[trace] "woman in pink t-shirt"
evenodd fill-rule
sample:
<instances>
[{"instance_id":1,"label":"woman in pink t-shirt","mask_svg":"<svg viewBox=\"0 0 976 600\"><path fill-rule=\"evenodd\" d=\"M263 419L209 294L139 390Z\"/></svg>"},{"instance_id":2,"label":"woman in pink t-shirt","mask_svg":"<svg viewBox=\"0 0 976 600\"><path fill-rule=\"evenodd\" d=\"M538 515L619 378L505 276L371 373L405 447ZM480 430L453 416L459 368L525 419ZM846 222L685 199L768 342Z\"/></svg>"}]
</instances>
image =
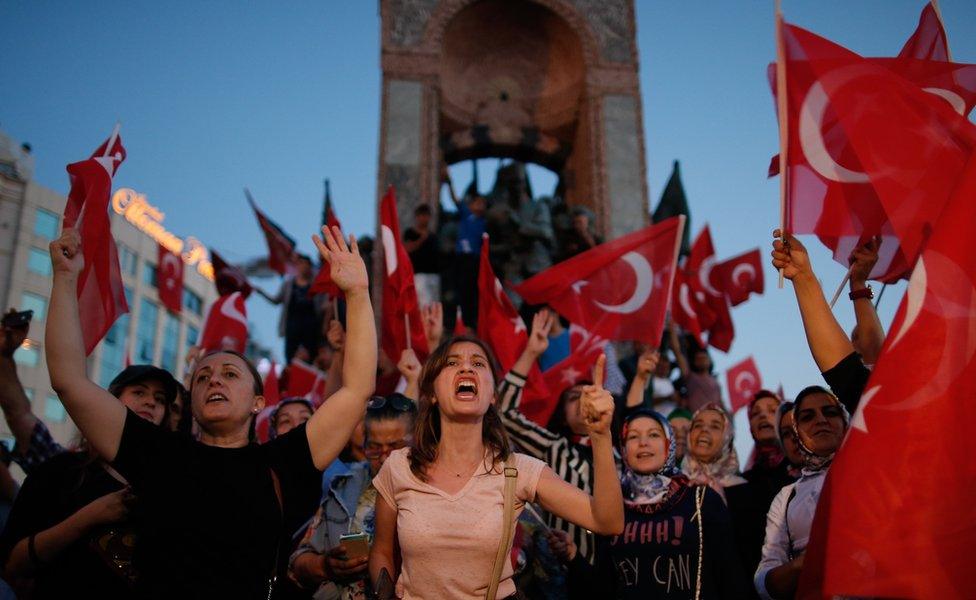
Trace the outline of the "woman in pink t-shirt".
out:
<instances>
[{"instance_id":1,"label":"woman in pink t-shirt","mask_svg":"<svg viewBox=\"0 0 976 600\"><path fill-rule=\"evenodd\" d=\"M623 500L613 458L610 428L614 404L610 393L602 389L603 357L598 360L594 385L585 387L580 404L586 420L593 449L594 489L593 497L557 477L542 461L509 450L509 442L494 403L496 376L493 354L478 338L462 336L441 344L428 358L420 383L420 408L412 447L392 453L373 482L378 492L374 541L370 556L370 574L377 590L391 589L395 578L397 596L404 598L484 599L489 586L495 555L503 534L504 464L517 468L514 523L526 502L538 502L544 509L599 534L615 534L623 531ZM496 597L506 598L516 593L510 560L505 560Z\"/></svg>"}]
</instances>

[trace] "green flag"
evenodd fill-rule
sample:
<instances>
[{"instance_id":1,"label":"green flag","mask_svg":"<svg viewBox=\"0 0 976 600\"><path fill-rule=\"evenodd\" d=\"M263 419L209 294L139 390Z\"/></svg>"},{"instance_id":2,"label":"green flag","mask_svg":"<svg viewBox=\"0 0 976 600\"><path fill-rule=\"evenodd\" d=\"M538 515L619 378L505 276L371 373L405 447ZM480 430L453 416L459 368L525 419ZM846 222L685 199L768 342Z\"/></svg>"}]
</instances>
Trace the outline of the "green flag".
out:
<instances>
[{"instance_id":1,"label":"green flag","mask_svg":"<svg viewBox=\"0 0 976 600\"><path fill-rule=\"evenodd\" d=\"M662 194L659 203L652 216L652 222L657 223L671 217L684 214L686 218L682 239L680 252L683 257L690 253L690 241L691 221L689 208L686 196L681 182L679 161L675 160L672 173Z\"/></svg>"}]
</instances>

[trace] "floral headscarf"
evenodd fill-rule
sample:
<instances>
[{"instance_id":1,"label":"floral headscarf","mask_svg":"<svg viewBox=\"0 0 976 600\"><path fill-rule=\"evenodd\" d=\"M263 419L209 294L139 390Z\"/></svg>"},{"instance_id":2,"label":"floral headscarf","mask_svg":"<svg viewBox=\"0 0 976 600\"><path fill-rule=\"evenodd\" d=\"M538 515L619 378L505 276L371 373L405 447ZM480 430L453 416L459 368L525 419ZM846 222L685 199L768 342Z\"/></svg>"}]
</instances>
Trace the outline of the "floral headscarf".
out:
<instances>
[{"instance_id":1,"label":"floral headscarf","mask_svg":"<svg viewBox=\"0 0 976 600\"><path fill-rule=\"evenodd\" d=\"M733 444L734 440L734 427L731 417L719 403L709 402L694 413L693 423L705 411L714 411L721 415L724 423L723 438L720 454L714 461L707 463L702 462L691 455L690 430L689 435L688 449L682 463L682 470L693 483L709 486L721 495L724 501L724 488L747 482L739 474L739 461Z\"/></svg>"},{"instance_id":2,"label":"floral headscarf","mask_svg":"<svg viewBox=\"0 0 976 600\"><path fill-rule=\"evenodd\" d=\"M621 455L623 459L623 473L621 481L626 505L660 504L669 498L675 490L686 483L675 463L676 442L673 430L667 418L655 411L648 409L639 409L627 415L623 424L620 441ZM626 438L629 425L632 421L641 417L652 418L662 426L667 444L667 455L663 465L656 473L641 474L632 470L626 462Z\"/></svg>"},{"instance_id":3,"label":"floral headscarf","mask_svg":"<svg viewBox=\"0 0 976 600\"><path fill-rule=\"evenodd\" d=\"M822 393L828 395L834 404L840 408L845 432L847 431L850 421L850 416L846 408L832 392L820 386L809 386L799 393L793 407L793 428L803 460L802 468L804 473L808 474L817 472L826 469L831 463L835 456L836 452L826 456L817 455L804 444L798 429L799 416L802 400L815 393Z\"/></svg>"}]
</instances>

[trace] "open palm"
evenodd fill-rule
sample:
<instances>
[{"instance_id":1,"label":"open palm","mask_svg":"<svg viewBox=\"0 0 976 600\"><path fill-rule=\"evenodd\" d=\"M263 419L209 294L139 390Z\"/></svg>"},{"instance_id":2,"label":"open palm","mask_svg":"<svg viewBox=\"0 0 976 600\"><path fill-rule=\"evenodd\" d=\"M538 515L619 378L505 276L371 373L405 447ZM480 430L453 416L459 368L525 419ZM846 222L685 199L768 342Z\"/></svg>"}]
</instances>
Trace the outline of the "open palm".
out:
<instances>
[{"instance_id":1,"label":"open palm","mask_svg":"<svg viewBox=\"0 0 976 600\"><path fill-rule=\"evenodd\" d=\"M312 238L323 259L329 263L331 280L345 293L357 290L365 290L368 286L368 279L366 267L360 253L354 236L350 236L348 245L337 226L331 230L327 227L322 227L322 238L314 234Z\"/></svg>"}]
</instances>

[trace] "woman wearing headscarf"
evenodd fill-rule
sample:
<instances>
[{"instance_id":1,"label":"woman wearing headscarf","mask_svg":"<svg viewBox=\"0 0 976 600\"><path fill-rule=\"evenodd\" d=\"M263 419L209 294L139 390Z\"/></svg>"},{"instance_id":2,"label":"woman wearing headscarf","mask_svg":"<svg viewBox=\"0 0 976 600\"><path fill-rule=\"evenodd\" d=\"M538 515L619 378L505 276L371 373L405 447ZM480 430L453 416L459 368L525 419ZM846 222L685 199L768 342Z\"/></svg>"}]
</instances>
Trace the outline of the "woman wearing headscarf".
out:
<instances>
[{"instance_id":1,"label":"woman wearing headscarf","mask_svg":"<svg viewBox=\"0 0 976 600\"><path fill-rule=\"evenodd\" d=\"M754 578L755 587L762 598L792 598L795 594L817 504L827 470L842 443L849 424L849 417L844 407L834 394L821 386L810 386L798 393L793 410L793 427L802 463L801 476L795 483L785 486L774 499L768 513L765 542L760 563Z\"/></svg>"},{"instance_id":2,"label":"woman wearing headscarf","mask_svg":"<svg viewBox=\"0 0 976 600\"><path fill-rule=\"evenodd\" d=\"M646 408L640 408L625 417L621 437L621 453L624 461L622 478L625 512L625 526L622 534L598 539L599 581L613 581L613 597L623 599L642 599L742 598L748 591L747 579L743 577L733 543L729 513L718 494L708 486L694 484L677 469L675 462L676 439L669 422L663 415Z\"/></svg>"},{"instance_id":3,"label":"woman wearing headscarf","mask_svg":"<svg viewBox=\"0 0 976 600\"><path fill-rule=\"evenodd\" d=\"M682 470L692 482L709 486L725 500L727 488L745 483L745 479L739 475L739 463L734 444L734 425L730 416L720 404L710 402L701 407L694 415L688 437L687 453L682 463Z\"/></svg>"}]
</instances>

